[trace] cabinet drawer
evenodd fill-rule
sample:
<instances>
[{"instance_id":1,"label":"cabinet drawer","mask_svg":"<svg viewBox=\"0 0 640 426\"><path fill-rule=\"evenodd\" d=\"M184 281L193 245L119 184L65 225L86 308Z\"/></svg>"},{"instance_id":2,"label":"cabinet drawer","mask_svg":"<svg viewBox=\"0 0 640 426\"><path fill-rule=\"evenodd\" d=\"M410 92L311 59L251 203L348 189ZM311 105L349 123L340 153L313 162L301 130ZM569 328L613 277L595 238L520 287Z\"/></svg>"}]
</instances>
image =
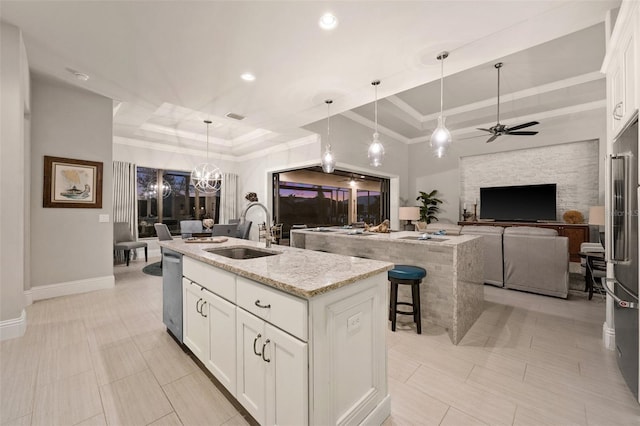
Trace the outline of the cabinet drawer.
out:
<instances>
[{"instance_id":1,"label":"cabinet drawer","mask_svg":"<svg viewBox=\"0 0 640 426\"><path fill-rule=\"evenodd\" d=\"M183 276L188 279L204 287L214 293L234 303L236 302L236 275L221 269L187 257L183 257Z\"/></svg>"},{"instance_id":2,"label":"cabinet drawer","mask_svg":"<svg viewBox=\"0 0 640 426\"><path fill-rule=\"evenodd\" d=\"M249 280L242 277L237 277L237 305L270 323L299 338L306 342L308 334L307 301Z\"/></svg>"}]
</instances>

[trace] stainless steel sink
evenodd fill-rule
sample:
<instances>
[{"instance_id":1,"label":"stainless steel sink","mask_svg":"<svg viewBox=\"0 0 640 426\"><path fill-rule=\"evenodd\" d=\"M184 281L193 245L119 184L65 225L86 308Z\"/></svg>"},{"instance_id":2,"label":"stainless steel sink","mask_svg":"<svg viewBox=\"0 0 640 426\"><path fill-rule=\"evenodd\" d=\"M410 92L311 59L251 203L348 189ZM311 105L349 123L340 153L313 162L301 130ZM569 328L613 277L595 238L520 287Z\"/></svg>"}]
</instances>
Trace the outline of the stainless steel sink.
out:
<instances>
[{"instance_id":1,"label":"stainless steel sink","mask_svg":"<svg viewBox=\"0 0 640 426\"><path fill-rule=\"evenodd\" d=\"M233 259L253 259L263 257L276 255L281 254L281 252L273 251L257 248L246 246L230 246L226 247L205 249L205 251L218 255Z\"/></svg>"}]
</instances>

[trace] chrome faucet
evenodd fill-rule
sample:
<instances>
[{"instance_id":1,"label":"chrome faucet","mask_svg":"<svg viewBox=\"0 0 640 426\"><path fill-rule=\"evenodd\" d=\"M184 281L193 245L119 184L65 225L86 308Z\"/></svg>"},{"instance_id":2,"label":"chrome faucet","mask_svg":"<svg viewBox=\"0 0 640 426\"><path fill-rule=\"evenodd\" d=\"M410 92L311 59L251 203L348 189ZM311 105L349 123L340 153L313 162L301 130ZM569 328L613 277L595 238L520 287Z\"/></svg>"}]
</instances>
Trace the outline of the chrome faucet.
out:
<instances>
[{"instance_id":1,"label":"chrome faucet","mask_svg":"<svg viewBox=\"0 0 640 426\"><path fill-rule=\"evenodd\" d=\"M265 211L266 217L266 234L265 238L266 242L266 247L269 248L271 247L271 241L273 240L271 228L271 217L269 212L266 206L259 202L252 202L246 206L242 212L240 216L240 223L244 223L246 219L246 215L249 209L255 206L259 206Z\"/></svg>"}]
</instances>

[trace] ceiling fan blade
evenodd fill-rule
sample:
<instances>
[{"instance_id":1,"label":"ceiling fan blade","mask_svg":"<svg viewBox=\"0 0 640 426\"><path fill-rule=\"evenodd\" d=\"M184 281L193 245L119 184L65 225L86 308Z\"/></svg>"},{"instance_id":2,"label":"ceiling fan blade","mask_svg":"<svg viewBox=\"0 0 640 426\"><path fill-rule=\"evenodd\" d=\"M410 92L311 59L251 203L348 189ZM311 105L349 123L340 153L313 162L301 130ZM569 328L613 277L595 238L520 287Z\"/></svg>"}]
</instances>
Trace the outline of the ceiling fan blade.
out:
<instances>
[{"instance_id":1,"label":"ceiling fan blade","mask_svg":"<svg viewBox=\"0 0 640 426\"><path fill-rule=\"evenodd\" d=\"M486 142L487 143L493 142L499 135L497 134L495 134L489 138Z\"/></svg>"},{"instance_id":2,"label":"ceiling fan blade","mask_svg":"<svg viewBox=\"0 0 640 426\"><path fill-rule=\"evenodd\" d=\"M539 132L535 131L516 131L514 132L510 131L505 132L510 135L535 135Z\"/></svg>"},{"instance_id":3,"label":"ceiling fan blade","mask_svg":"<svg viewBox=\"0 0 640 426\"><path fill-rule=\"evenodd\" d=\"M492 133L493 132L489 129L481 128L477 128L477 130L485 131L488 132Z\"/></svg>"},{"instance_id":4,"label":"ceiling fan blade","mask_svg":"<svg viewBox=\"0 0 640 426\"><path fill-rule=\"evenodd\" d=\"M537 121L531 121L533 122L529 122L521 124L514 126L508 128L508 131L517 130L532 126L540 123Z\"/></svg>"}]
</instances>

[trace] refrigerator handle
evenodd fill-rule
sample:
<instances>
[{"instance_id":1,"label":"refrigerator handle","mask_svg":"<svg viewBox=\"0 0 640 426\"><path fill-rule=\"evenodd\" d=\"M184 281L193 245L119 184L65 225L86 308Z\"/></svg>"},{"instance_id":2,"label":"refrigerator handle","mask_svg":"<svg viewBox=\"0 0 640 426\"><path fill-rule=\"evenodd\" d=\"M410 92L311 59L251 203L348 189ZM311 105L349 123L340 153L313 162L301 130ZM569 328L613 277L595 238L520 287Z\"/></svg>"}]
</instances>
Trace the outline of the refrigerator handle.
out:
<instances>
[{"instance_id":1,"label":"refrigerator handle","mask_svg":"<svg viewBox=\"0 0 640 426\"><path fill-rule=\"evenodd\" d=\"M607 254L607 261L614 264L629 261L629 245L630 219L630 200L631 198L629 180L629 155L623 154L618 155L610 155L609 160L610 194L610 208L613 214L610 218L606 235L608 235L606 243L608 247ZM623 223L622 230L622 253L618 253L616 250L617 245L614 225L617 215L620 214L620 207L622 210ZM614 173L614 161L622 161L622 173L623 171L622 181L623 187L619 189L623 194L616 192L616 183ZM616 204L622 194L625 205L621 206Z\"/></svg>"},{"instance_id":2,"label":"refrigerator handle","mask_svg":"<svg viewBox=\"0 0 640 426\"><path fill-rule=\"evenodd\" d=\"M610 278L602 277L601 280L602 285L608 295L612 297L617 305L622 308L638 309L638 298L631 293L630 291L614 278ZM636 300L636 302L632 302L625 300L620 299L609 286L609 283L613 283Z\"/></svg>"}]
</instances>

